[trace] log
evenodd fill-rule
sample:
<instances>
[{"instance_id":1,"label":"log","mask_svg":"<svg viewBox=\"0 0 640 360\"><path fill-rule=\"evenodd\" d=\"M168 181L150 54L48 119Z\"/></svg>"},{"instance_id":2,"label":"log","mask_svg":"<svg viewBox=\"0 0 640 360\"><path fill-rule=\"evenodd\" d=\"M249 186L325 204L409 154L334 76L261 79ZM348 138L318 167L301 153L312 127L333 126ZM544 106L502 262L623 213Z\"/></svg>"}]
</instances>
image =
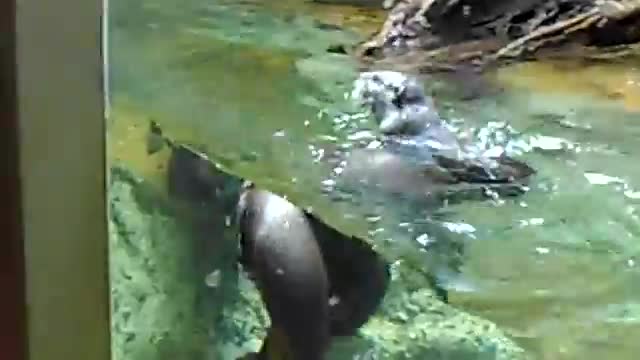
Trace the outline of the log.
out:
<instances>
[{"instance_id":1,"label":"log","mask_svg":"<svg viewBox=\"0 0 640 360\"><path fill-rule=\"evenodd\" d=\"M582 51L585 57L611 50L619 51L620 46L634 44L640 41L640 0L395 0L386 20L379 31L358 47L356 54L367 68L383 68L421 73L433 71L448 71L471 65L481 69L514 61L546 56L555 49L561 49L569 45ZM581 56L580 51L564 52L571 57Z\"/></svg>"}]
</instances>

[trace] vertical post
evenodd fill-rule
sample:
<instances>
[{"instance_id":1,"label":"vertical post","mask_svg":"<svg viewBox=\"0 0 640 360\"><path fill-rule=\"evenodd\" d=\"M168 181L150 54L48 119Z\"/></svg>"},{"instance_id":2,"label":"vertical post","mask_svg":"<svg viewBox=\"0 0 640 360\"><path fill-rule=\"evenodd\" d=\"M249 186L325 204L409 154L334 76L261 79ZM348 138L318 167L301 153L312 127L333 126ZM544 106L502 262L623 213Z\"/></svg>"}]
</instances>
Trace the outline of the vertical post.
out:
<instances>
[{"instance_id":1,"label":"vertical post","mask_svg":"<svg viewBox=\"0 0 640 360\"><path fill-rule=\"evenodd\" d=\"M101 17L103 5L101 0L67 0L51 1L21 0L17 13L17 48L18 102L20 142L20 174L22 179L27 305L27 323L30 360L71 359L109 360L110 356L110 339L108 265L107 257L108 245L106 197L106 164Z\"/></svg>"},{"instance_id":2,"label":"vertical post","mask_svg":"<svg viewBox=\"0 0 640 360\"><path fill-rule=\"evenodd\" d=\"M102 41L102 54L103 76L104 111L105 117L106 119L110 119L111 103L110 80L110 71L109 67L110 53L109 28L109 0L102 0L102 19L101 23Z\"/></svg>"},{"instance_id":3,"label":"vertical post","mask_svg":"<svg viewBox=\"0 0 640 360\"><path fill-rule=\"evenodd\" d=\"M24 262L22 222L21 192L19 170L16 72L15 23L16 5L15 0L0 1L0 160L2 177L0 175L0 205L2 209L0 219L0 293L0 346L0 354L7 359L26 360L25 294L24 275Z\"/></svg>"}]
</instances>

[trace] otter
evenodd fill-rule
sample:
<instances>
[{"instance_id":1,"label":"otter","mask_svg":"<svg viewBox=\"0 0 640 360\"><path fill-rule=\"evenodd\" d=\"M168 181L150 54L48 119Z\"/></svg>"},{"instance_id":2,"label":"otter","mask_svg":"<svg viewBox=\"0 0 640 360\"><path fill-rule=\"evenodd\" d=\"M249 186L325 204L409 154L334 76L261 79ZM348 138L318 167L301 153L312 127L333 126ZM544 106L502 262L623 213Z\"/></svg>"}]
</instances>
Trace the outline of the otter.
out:
<instances>
[{"instance_id":1,"label":"otter","mask_svg":"<svg viewBox=\"0 0 640 360\"><path fill-rule=\"evenodd\" d=\"M281 197L265 190L256 189L252 184L247 184L238 204L238 221L241 237L242 263L255 280L265 300L272 322L272 328L259 354L267 354L272 343L285 344L293 359L324 359L323 354L329 347L330 337L353 336L378 308L387 290L390 275L389 264L362 239L346 235L331 227L314 215L297 207Z\"/></svg>"},{"instance_id":2,"label":"otter","mask_svg":"<svg viewBox=\"0 0 640 360\"><path fill-rule=\"evenodd\" d=\"M356 331L364 325L381 304L387 290L390 279L390 270L389 263L364 240L354 236L348 236L338 231L311 213L304 213L319 244L329 278L330 288L330 332L332 337L345 337L355 335Z\"/></svg>"},{"instance_id":3,"label":"otter","mask_svg":"<svg viewBox=\"0 0 640 360\"><path fill-rule=\"evenodd\" d=\"M436 110L432 99L426 95L422 86L417 79L395 71L362 72L355 82L351 97L370 111L381 134L379 147L356 148L346 157L344 167L339 177L347 188L366 186L378 188L385 192L423 201L438 201L458 191L479 190L481 194L488 188L505 195L516 195L525 192L524 184L536 171L526 164L502 154L497 157L488 157L461 143Z\"/></svg>"},{"instance_id":4,"label":"otter","mask_svg":"<svg viewBox=\"0 0 640 360\"><path fill-rule=\"evenodd\" d=\"M252 184L247 184L238 204L238 220L242 252L241 261L259 287L273 324L256 359L273 359L272 349L287 349L285 359L323 359L332 337L353 336L378 308L386 292L390 276L388 264L363 240L345 235L331 227L312 214L300 209L281 197L265 190L256 189Z\"/></svg>"},{"instance_id":5,"label":"otter","mask_svg":"<svg viewBox=\"0 0 640 360\"><path fill-rule=\"evenodd\" d=\"M329 306L329 279L318 242L303 211L283 198L268 191L257 189L252 184L247 184L239 200L237 214L242 252L241 261L256 283L270 316L272 325L268 336L260 353L267 359L271 341L280 343L279 349L287 349L290 355L284 358L296 359L322 360L328 348L330 335Z\"/></svg>"},{"instance_id":6,"label":"otter","mask_svg":"<svg viewBox=\"0 0 640 360\"><path fill-rule=\"evenodd\" d=\"M390 279L389 264L362 239L341 233L310 212L301 209L282 197L222 171L204 157L185 147L173 145L169 163L169 188L172 195L191 202L200 209L203 203L218 203L214 208L236 211L234 221L239 235L240 251L238 262L257 286L271 319L271 326L259 352L245 355L244 359L323 359L333 337L352 336L375 312L384 298Z\"/></svg>"},{"instance_id":7,"label":"otter","mask_svg":"<svg viewBox=\"0 0 640 360\"><path fill-rule=\"evenodd\" d=\"M354 83L351 97L363 105L370 107L374 118L379 127L380 132L386 135L404 135L415 136L421 134L430 126L442 126L442 121L435 107L432 99L425 94L423 88L416 79L394 71L378 71L374 72L362 72ZM449 141L455 141L455 137L449 137Z\"/></svg>"},{"instance_id":8,"label":"otter","mask_svg":"<svg viewBox=\"0 0 640 360\"><path fill-rule=\"evenodd\" d=\"M170 196L181 200L200 208L208 213L225 214L234 210L235 204L242 181L237 178L224 173L209 162L193 149L182 145L172 145L167 168L167 189Z\"/></svg>"}]
</instances>

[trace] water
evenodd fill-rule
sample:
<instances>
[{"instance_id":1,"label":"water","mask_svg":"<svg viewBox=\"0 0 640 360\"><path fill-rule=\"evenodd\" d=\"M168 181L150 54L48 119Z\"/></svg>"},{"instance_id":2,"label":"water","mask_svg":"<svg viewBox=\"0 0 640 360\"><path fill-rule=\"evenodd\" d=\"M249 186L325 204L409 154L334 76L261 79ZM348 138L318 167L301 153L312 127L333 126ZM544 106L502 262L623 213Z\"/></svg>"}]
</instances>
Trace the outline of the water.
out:
<instances>
[{"instance_id":1,"label":"water","mask_svg":"<svg viewBox=\"0 0 640 360\"><path fill-rule=\"evenodd\" d=\"M351 143L349 136L374 127L370 120L339 120L333 116L351 108L343 96L357 75L354 63L346 57L326 53L327 48L335 43L354 44L379 24L380 14L343 7L330 7L299 2L189 0L179 3L164 0L132 2L112 0L110 61L113 109L109 130L111 162L126 166L160 192L163 188L166 153L150 156L144 150L148 119L155 119L174 141L201 145L209 156L224 163L233 172L287 196L301 206L310 206L342 231L367 237L393 260L403 259L414 267L430 268L440 275L440 282L450 289L450 302L461 310L491 320L535 359L631 359L640 348L635 340L640 334L640 241L640 170L633 162L640 154L640 70L628 64L600 64L586 68L562 64L529 64L506 69L496 77L506 91L474 100L463 100L442 89L442 82L427 84L438 95L434 101L447 120L465 127L490 128L506 121L518 134L510 144L539 172L528 194L515 200L466 202L449 206L431 234L461 239L466 245L461 275L452 275L443 263L418 251L426 214L409 211L403 201L388 201L381 208L368 203L334 202L322 193L322 184L333 169L317 159L319 149ZM167 289L180 279L185 287L215 287L221 281L215 271L208 277L197 278L182 270L185 264L159 251L168 268L156 270L183 274L167 280L149 274L149 281L165 280ZM122 333L139 334L167 321L150 307L145 310L150 323ZM184 325L184 332L205 328L215 320L203 324ZM261 330L252 328L237 337L262 336ZM114 293L137 291L114 284ZM152 224L139 236L154 238ZM178 358L204 358L196 351ZM153 338L147 341L152 348L163 341ZM123 350L120 357L136 358ZM138 265L113 265L117 269ZM146 358L164 358L147 353ZM178 260L189 256L175 253Z\"/></svg>"}]
</instances>

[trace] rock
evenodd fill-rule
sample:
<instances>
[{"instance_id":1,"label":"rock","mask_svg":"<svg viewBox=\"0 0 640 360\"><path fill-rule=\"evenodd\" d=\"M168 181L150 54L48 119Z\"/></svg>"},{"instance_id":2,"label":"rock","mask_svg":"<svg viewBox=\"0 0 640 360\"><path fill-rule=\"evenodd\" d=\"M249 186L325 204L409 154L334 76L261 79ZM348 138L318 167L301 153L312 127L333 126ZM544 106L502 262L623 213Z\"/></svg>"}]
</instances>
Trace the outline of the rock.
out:
<instances>
[{"instance_id":1,"label":"rock","mask_svg":"<svg viewBox=\"0 0 640 360\"><path fill-rule=\"evenodd\" d=\"M329 359L343 360L352 359L357 354L367 354L375 359L419 359L440 360L449 359L464 360L468 359L497 360L520 360L529 359L528 355L493 323L464 312L442 302L428 286L427 277L401 263L393 269L394 279L384 302L377 315L364 326L356 338L335 344Z\"/></svg>"},{"instance_id":2,"label":"rock","mask_svg":"<svg viewBox=\"0 0 640 360\"><path fill-rule=\"evenodd\" d=\"M206 326L192 309L197 293L192 280L194 273L190 271L191 258L187 248L179 245L186 243L184 232L153 196L146 192L144 183L124 168L116 167L111 172L109 197L110 215L109 221L110 237L110 271L112 302L112 328L114 359L157 359L169 356L178 358L192 356L206 348Z\"/></svg>"},{"instance_id":3,"label":"rock","mask_svg":"<svg viewBox=\"0 0 640 360\"><path fill-rule=\"evenodd\" d=\"M354 358L358 355L370 354L375 359L425 359L442 360L447 359L522 360L529 359L528 355L495 324L489 321L469 314L444 303L430 286L429 277L402 265L396 272L397 276L377 315L370 319L355 337L335 341L328 359L345 360ZM410 284L412 278L415 284Z\"/></svg>"},{"instance_id":4,"label":"rock","mask_svg":"<svg viewBox=\"0 0 640 360\"><path fill-rule=\"evenodd\" d=\"M217 242L213 256L199 256L198 245L201 240L222 240L205 236L193 224L146 181L119 164L111 169L109 190L110 270L112 305L112 325L113 359L120 360L234 358L247 351L257 349L268 321L257 294L248 280L238 276L235 267L235 241ZM207 273L220 269L220 280L216 288L209 288L205 281Z\"/></svg>"},{"instance_id":5,"label":"rock","mask_svg":"<svg viewBox=\"0 0 640 360\"><path fill-rule=\"evenodd\" d=\"M326 51L329 53L346 55L349 53L343 44L333 44L329 46Z\"/></svg>"}]
</instances>

